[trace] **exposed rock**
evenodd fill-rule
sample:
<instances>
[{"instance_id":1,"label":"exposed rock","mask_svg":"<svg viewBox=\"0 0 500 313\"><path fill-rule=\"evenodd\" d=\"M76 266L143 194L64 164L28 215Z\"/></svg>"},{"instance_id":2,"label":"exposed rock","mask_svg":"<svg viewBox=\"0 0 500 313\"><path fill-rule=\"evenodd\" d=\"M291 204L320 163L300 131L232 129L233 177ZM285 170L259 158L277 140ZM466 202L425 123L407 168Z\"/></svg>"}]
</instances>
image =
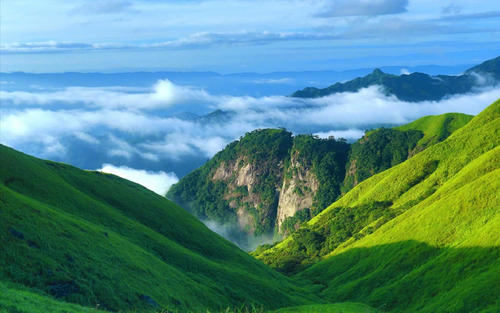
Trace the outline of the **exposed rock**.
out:
<instances>
[{"instance_id":1,"label":"exposed rock","mask_svg":"<svg viewBox=\"0 0 500 313\"><path fill-rule=\"evenodd\" d=\"M287 169L291 175L291 179L284 178L279 198L277 214L277 225L279 230L281 231L281 225L285 219L285 218L293 216L296 212L311 207L313 203L314 196L319 188L319 184L317 179L310 169L306 168L302 163L298 162L296 154L291 159L289 169Z\"/></svg>"}]
</instances>

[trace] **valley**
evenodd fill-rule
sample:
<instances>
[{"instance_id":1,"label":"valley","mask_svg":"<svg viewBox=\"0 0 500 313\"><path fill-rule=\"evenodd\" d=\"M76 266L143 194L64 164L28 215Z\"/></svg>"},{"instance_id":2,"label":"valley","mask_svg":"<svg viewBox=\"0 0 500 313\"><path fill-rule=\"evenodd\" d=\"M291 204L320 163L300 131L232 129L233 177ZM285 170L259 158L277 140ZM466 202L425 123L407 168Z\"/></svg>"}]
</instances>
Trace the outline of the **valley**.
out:
<instances>
[{"instance_id":1,"label":"valley","mask_svg":"<svg viewBox=\"0 0 500 313\"><path fill-rule=\"evenodd\" d=\"M151 312L165 309L177 312L222 311L228 308L243 312L276 310L282 312L494 312L499 309L500 256L498 231L500 224L499 171L500 99L475 117L457 114L427 117L401 127L397 132L418 131L414 140L403 149L408 154L358 182L349 191L344 191L336 201L290 231L289 236L277 244L260 246L251 256L209 229L184 209L139 185L112 175L78 169L69 165L38 159L4 146L0 146L0 204L0 312L100 312L94 309L128 312L136 310ZM301 153L312 145L317 153L323 145L345 157L348 144L341 140L322 140L307 136L293 136L284 130L263 130L247 135L214 158L221 166L213 166L209 179L223 180L231 177L231 168L239 169L232 183L252 186L241 199L251 199L256 178L245 169L269 159L278 168L293 168L287 179L307 181L308 174L298 165ZM258 153L260 147L252 144L252 136L266 136L270 144L265 151L270 152L274 159ZM391 129L381 129L366 133L365 144L371 136ZM249 151L254 159L241 159L241 153ZM272 182L271 186L283 186L283 182ZM408 143L407 136L400 141ZM228 188L232 192L245 192Z\"/></svg>"}]
</instances>

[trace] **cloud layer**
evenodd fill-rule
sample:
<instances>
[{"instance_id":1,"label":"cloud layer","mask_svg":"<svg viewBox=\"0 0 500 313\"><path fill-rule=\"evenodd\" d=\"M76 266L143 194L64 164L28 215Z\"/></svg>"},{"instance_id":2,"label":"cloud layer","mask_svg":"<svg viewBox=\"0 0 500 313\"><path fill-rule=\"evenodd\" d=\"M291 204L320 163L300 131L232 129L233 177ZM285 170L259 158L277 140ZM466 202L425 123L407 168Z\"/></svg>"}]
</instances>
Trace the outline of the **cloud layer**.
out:
<instances>
[{"instance_id":1,"label":"cloud layer","mask_svg":"<svg viewBox=\"0 0 500 313\"><path fill-rule=\"evenodd\" d=\"M327 2L322 11L318 12L316 15L320 17L331 17L354 16L373 16L402 13L406 12L409 1L407 0L333 0Z\"/></svg>"},{"instance_id":2,"label":"cloud layer","mask_svg":"<svg viewBox=\"0 0 500 313\"><path fill-rule=\"evenodd\" d=\"M376 85L353 93L342 93L316 99L303 99L280 96L254 97L217 96L193 87L177 86L166 80L160 80L147 92L131 92L126 88L91 88L73 87L55 91L19 92L1 91L0 141L15 148L44 157L70 162L76 150L89 151L101 155L102 163L125 165L134 168L138 164L149 169L164 169L165 163L171 171L177 163L194 159L199 160L197 164L211 157L228 143L257 128L284 127L296 133L307 133L325 137L332 136L354 140L362 136L365 129L386 125L407 123L422 116L450 112L476 114L500 97L500 88L478 90L474 93L456 96L440 101L428 101L417 103L408 103L386 95ZM203 116L182 112L198 112L220 110L216 113Z\"/></svg>"},{"instance_id":3,"label":"cloud layer","mask_svg":"<svg viewBox=\"0 0 500 313\"><path fill-rule=\"evenodd\" d=\"M116 175L128 180L135 182L151 190L160 195L164 196L168 190L173 184L177 183L179 179L174 173L166 173L162 171L156 172L135 169L125 166L115 166L111 164L103 164L102 168L97 169L102 172Z\"/></svg>"}]
</instances>

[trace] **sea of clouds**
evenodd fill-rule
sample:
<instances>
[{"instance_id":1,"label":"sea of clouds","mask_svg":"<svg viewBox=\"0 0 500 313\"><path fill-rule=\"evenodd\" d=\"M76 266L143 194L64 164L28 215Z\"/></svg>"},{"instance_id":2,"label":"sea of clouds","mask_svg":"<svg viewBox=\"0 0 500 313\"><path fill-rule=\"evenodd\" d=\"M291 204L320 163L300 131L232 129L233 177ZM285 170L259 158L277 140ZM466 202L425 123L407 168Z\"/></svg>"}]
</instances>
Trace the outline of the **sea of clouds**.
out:
<instances>
[{"instance_id":1,"label":"sea of clouds","mask_svg":"<svg viewBox=\"0 0 500 313\"><path fill-rule=\"evenodd\" d=\"M164 78L149 88L118 87L72 87L23 91L0 91L0 142L35 156L67 162L83 168L96 169L115 174L137 182L160 194L165 194L166 190L181 177L200 165L232 141L255 129L274 127L284 127L295 133L315 134L321 137L342 137L352 141L362 136L365 130L383 125L391 125L407 123L422 116L450 112L476 114L500 97L500 88L477 89L472 93L454 96L440 101L427 101L415 103L400 101L396 97L387 95L377 86L362 89L357 92L343 93L316 99L302 99L283 96L266 96L262 97L215 95L197 87L177 85ZM217 115L203 115L216 110L225 111Z\"/></svg>"}]
</instances>

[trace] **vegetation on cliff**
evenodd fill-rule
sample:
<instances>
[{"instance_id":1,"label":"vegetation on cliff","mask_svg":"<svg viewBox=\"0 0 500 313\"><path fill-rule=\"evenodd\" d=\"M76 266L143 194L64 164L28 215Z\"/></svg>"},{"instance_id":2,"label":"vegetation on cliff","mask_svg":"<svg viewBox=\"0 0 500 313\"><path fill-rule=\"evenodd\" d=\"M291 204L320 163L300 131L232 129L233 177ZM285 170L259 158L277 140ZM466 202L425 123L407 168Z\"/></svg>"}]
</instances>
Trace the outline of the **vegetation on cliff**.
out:
<instances>
[{"instance_id":1,"label":"vegetation on cliff","mask_svg":"<svg viewBox=\"0 0 500 313\"><path fill-rule=\"evenodd\" d=\"M362 182L281 243L258 251L257 257L283 271L295 271L313 265L297 274L296 278L322 286L320 295L331 302L360 301L385 311L398 312L492 312L499 309L500 255L498 231L500 227L500 194L500 99L443 141L428 148L408 160Z\"/></svg>"}]
</instances>

